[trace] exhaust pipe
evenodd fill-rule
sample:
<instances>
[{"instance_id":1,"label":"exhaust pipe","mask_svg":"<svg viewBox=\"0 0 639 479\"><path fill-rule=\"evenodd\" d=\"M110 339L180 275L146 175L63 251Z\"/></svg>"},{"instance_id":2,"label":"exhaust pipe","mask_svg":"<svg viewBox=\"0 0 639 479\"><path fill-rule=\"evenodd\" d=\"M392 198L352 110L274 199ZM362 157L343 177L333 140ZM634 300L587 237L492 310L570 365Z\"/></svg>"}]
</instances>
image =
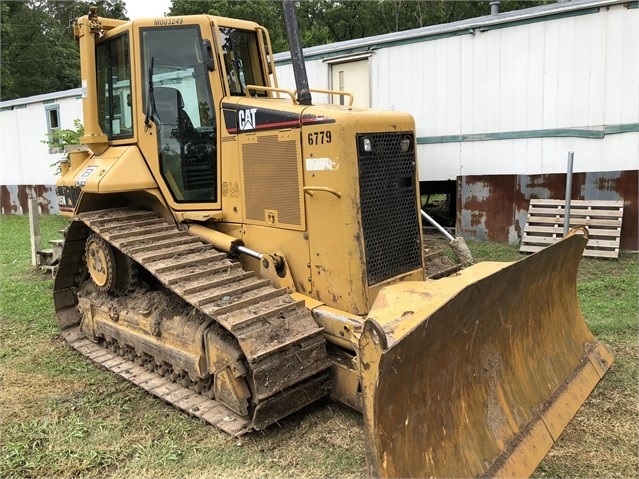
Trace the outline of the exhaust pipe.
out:
<instances>
[{"instance_id":1,"label":"exhaust pipe","mask_svg":"<svg viewBox=\"0 0 639 479\"><path fill-rule=\"evenodd\" d=\"M81 63L81 74L83 93L82 105L83 103L84 134L80 142L90 148L93 153L100 156L108 147L108 138L99 125L97 113L97 94L96 63L95 53L96 41L103 33L102 25L97 14L97 7L92 6L88 15L77 19L73 25L75 37L79 44Z\"/></svg>"},{"instance_id":2,"label":"exhaust pipe","mask_svg":"<svg viewBox=\"0 0 639 479\"><path fill-rule=\"evenodd\" d=\"M287 31L287 35L290 51L297 92L297 100L300 105L312 105L312 100L308 83L308 79L303 56L303 52L299 33L296 15L296 8L294 0L282 0Z\"/></svg>"}]
</instances>

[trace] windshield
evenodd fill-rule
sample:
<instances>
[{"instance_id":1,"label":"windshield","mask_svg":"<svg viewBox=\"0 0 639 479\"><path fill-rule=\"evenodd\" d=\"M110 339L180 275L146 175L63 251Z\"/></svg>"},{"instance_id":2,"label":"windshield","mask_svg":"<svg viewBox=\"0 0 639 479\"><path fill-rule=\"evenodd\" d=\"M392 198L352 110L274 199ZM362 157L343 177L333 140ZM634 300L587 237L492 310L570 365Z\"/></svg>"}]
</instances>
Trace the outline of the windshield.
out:
<instances>
[{"instance_id":1,"label":"windshield","mask_svg":"<svg viewBox=\"0 0 639 479\"><path fill-rule=\"evenodd\" d=\"M195 127L211 126L214 124L211 97L208 82L208 73L201 57L201 39L198 28L194 26L169 29L142 29L143 59L143 85L149 85L150 68L152 64L152 84L155 89L163 87L177 89L183 100L182 107L188 114ZM148 102L148 93L146 87L143 91L145 106Z\"/></svg>"},{"instance_id":2,"label":"windshield","mask_svg":"<svg viewBox=\"0 0 639 479\"><path fill-rule=\"evenodd\" d=\"M264 79L261 56L259 52L257 36L256 31L241 30L233 28L221 27L220 30L222 47L229 91L231 95L246 95L245 89L247 85L267 86ZM265 97L268 93L261 91L252 91L251 94Z\"/></svg>"}]
</instances>

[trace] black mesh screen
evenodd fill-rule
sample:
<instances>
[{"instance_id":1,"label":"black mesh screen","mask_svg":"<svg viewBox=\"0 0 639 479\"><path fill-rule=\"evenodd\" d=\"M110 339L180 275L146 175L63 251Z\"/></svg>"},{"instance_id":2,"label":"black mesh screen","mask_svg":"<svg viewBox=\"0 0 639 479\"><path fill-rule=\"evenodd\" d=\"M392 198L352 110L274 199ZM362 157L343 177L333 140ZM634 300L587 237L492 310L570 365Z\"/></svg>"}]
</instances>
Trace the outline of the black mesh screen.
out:
<instances>
[{"instance_id":1,"label":"black mesh screen","mask_svg":"<svg viewBox=\"0 0 639 479\"><path fill-rule=\"evenodd\" d=\"M358 153L361 212L368 284L372 285L401 274L421 267L421 248L416 193L414 138L411 133L358 134ZM402 140L411 142L407 152L403 153L401 147ZM364 148L365 139L370 140L371 152L366 152Z\"/></svg>"}]
</instances>

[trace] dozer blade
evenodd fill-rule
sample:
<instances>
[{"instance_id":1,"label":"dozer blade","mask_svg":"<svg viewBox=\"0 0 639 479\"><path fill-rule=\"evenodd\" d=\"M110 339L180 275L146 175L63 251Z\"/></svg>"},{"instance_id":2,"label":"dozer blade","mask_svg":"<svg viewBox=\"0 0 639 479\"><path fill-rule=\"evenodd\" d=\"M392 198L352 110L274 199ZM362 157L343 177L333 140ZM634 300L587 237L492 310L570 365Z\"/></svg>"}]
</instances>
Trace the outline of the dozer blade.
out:
<instances>
[{"instance_id":1,"label":"dozer blade","mask_svg":"<svg viewBox=\"0 0 639 479\"><path fill-rule=\"evenodd\" d=\"M529 477L614 360L612 355L590 332L579 309L576 292L577 269L587 240L583 229L579 235L574 230L565 239L523 260L513 263L481 263L463 271L458 276L435 281L403 283L382 289L367 319L360 341L360 354L368 471L371 477Z\"/></svg>"}]
</instances>

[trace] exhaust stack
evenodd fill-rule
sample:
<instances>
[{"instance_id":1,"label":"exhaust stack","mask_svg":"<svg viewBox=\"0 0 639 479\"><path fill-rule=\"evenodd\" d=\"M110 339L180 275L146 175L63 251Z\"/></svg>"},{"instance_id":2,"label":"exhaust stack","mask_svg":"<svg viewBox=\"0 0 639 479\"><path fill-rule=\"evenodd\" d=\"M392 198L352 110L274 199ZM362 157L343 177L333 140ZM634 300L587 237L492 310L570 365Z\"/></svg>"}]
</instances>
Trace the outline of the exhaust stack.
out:
<instances>
[{"instance_id":1,"label":"exhaust stack","mask_svg":"<svg viewBox=\"0 0 639 479\"><path fill-rule=\"evenodd\" d=\"M299 33L296 15L296 8L294 0L282 0L287 31L287 36L289 44L293 69L297 91L297 100L300 105L312 105L312 100L308 83L308 79L303 56L303 52Z\"/></svg>"},{"instance_id":2,"label":"exhaust stack","mask_svg":"<svg viewBox=\"0 0 639 479\"><path fill-rule=\"evenodd\" d=\"M97 14L97 7L91 7L88 15L81 18L74 23L74 35L79 44L80 55L82 59L81 64L81 71L83 98L84 135L81 139L81 143L85 145L98 155L104 152L108 146L108 137L102 131L98 123L97 106L97 86L95 58L95 42L104 32L103 27Z\"/></svg>"}]
</instances>

